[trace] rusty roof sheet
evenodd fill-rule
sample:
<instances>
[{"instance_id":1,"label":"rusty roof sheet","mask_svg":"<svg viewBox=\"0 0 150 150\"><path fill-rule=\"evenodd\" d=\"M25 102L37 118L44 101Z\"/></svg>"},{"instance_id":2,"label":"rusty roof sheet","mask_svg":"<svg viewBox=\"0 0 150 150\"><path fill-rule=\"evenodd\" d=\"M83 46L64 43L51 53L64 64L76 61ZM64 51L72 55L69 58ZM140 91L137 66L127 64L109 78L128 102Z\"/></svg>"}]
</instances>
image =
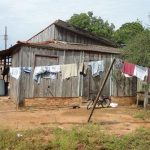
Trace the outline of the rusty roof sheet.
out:
<instances>
[{"instance_id":1,"label":"rusty roof sheet","mask_svg":"<svg viewBox=\"0 0 150 150\"><path fill-rule=\"evenodd\" d=\"M35 43L21 42L17 42L20 44L25 46L29 46L39 48L52 49L67 50L83 51L99 52L104 53L120 54L122 52L119 49L111 47L96 45L78 44L80 43L72 43L57 41L52 41L48 42Z\"/></svg>"},{"instance_id":2,"label":"rusty roof sheet","mask_svg":"<svg viewBox=\"0 0 150 150\"><path fill-rule=\"evenodd\" d=\"M3 58L7 56L11 56L14 52L15 54L19 49L20 51L20 47L23 46L31 47L36 48L40 48L52 50L56 49L57 50L63 50L72 51L70 50L79 51L96 52L102 53L115 54L121 54L121 51L117 48L110 47L97 45L91 45L75 43L71 43L59 41L48 41L37 43L22 42L18 41L18 43L6 50L4 50L0 51L0 58Z\"/></svg>"}]
</instances>

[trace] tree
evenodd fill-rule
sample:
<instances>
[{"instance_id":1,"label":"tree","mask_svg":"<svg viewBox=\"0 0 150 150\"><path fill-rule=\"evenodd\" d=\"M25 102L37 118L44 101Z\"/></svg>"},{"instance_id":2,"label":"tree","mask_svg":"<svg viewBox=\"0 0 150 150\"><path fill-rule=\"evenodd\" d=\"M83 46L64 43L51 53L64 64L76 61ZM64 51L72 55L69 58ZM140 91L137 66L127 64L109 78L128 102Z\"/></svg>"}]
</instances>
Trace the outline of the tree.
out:
<instances>
[{"instance_id":1,"label":"tree","mask_svg":"<svg viewBox=\"0 0 150 150\"><path fill-rule=\"evenodd\" d=\"M72 16L71 17L67 22L73 25L81 28L95 34L99 36L101 36L112 39L113 34L114 32L114 28L115 28L114 24L111 23L111 24L107 21L105 21L100 17L93 16L93 12L90 12L90 11L86 13L75 14Z\"/></svg>"},{"instance_id":2,"label":"tree","mask_svg":"<svg viewBox=\"0 0 150 150\"><path fill-rule=\"evenodd\" d=\"M137 22L126 23L124 24L117 30L116 31L114 34L114 38L117 43L122 44L127 44L131 40L138 34L144 31L144 27L142 25L139 21L135 21Z\"/></svg>"},{"instance_id":3,"label":"tree","mask_svg":"<svg viewBox=\"0 0 150 150\"><path fill-rule=\"evenodd\" d=\"M129 41L127 45L124 49L124 55L125 59L126 59L131 62L136 64L148 67L150 67L150 30L146 29L146 30L136 35L133 39Z\"/></svg>"},{"instance_id":4,"label":"tree","mask_svg":"<svg viewBox=\"0 0 150 150\"><path fill-rule=\"evenodd\" d=\"M132 40L128 42L128 44L125 48L123 52L124 54L125 59L126 59L130 62L143 66L150 67L150 30L146 29L146 30L136 35ZM144 103L144 107L145 109L148 102L148 96L149 86L146 82L145 87L145 94Z\"/></svg>"}]
</instances>

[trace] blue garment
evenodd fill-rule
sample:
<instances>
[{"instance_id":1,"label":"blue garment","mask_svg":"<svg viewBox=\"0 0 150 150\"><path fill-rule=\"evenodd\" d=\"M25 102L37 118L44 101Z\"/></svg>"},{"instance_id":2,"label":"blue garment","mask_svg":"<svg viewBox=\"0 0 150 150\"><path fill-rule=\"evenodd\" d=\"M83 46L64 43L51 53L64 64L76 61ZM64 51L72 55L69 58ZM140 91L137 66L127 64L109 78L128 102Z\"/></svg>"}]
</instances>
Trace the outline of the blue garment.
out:
<instances>
[{"instance_id":1,"label":"blue garment","mask_svg":"<svg viewBox=\"0 0 150 150\"><path fill-rule=\"evenodd\" d=\"M26 73L31 73L32 69L32 67L22 67L22 70Z\"/></svg>"},{"instance_id":2,"label":"blue garment","mask_svg":"<svg viewBox=\"0 0 150 150\"><path fill-rule=\"evenodd\" d=\"M95 77L99 75L101 75L101 74L104 70L104 61L103 60L101 61L93 61L88 64L91 66L92 70L92 76Z\"/></svg>"},{"instance_id":3,"label":"blue garment","mask_svg":"<svg viewBox=\"0 0 150 150\"><path fill-rule=\"evenodd\" d=\"M52 79L56 79L57 77L57 73L60 72L60 65L54 65L52 66L39 66L35 67L33 75L33 79L39 84L40 84L41 78L46 78L49 79L47 78Z\"/></svg>"},{"instance_id":4,"label":"blue garment","mask_svg":"<svg viewBox=\"0 0 150 150\"><path fill-rule=\"evenodd\" d=\"M37 66L39 67L35 67L33 75L33 79L39 84L40 84L41 78L43 74L47 72L48 68L49 67L43 66Z\"/></svg>"}]
</instances>

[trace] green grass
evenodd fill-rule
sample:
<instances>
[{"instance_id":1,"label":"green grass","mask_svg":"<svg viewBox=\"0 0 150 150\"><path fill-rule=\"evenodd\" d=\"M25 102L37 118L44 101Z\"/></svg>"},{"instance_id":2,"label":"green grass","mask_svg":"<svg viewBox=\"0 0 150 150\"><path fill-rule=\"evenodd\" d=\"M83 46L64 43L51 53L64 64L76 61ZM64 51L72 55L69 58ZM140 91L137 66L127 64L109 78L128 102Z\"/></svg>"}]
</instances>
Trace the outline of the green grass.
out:
<instances>
[{"instance_id":1,"label":"green grass","mask_svg":"<svg viewBox=\"0 0 150 150\"><path fill-rule=\"evenodd\" d=\"M150 117L150 110L140 110L135 113L137 114L134 114L134 117L137 118L144 120L148 119L149 121Z\"/></svg>"},{"instance_id":2,"label":"green grass","mask_svg":"<svg viewBox=\"0 0 150 150\"><path fill-rule=\"evenodd\" d=\"M22 132L3 129L0 129L0 150L41 150L46 149L48 150L48 148L50 149L49 145L45 142L43 138L45 135L47 131L41 129L31 130L22 131ZM18 133L22 135L22 137L18 137L17 135ZM47 133L50 134L50 133L51 132Z\"/></svg>"},{"instance_id":3,"label":"green grass","mask_svg":"<svg viewBox=\"0 0 150 150\"><path fill-rule=\"evenodd\" d=\"M104 131L100 125L94 124L89 124L78 127L75 127L69 130L63 130L58 128L52 129L47 128L31 130L21 131L15 131L3 129L0 129L0 150L52 150L50 149L57 150L99 150L97 149L104 150L149 150L150 148L150 132L149 130L144 128L140 128L134 132L123 136L118 136L109 134L105 131L104 133ZM23 135L22 137L17 137L17 133L19 133Z\"/></svg>"},{"instance_id":4,"label":"green grass","mask_svg":"<svg viewBox=\"0 0 150 150\"><path fill-rule=\"evenodd\" d=\"M114 135L108 135L110 134L104 132L99 125L96 125L90 124L85 126L84 126L79 129L71 129L73 130L67 132L59 129L56 129L54 133L55 133L55 137L52 143L54 149L59 149L64 150L69 149L73 149L73 150L82 148L83 149L87 149L91 150L95 149L112 150L127 150L131 149L136 150L146 150L150 149L150 131L143 128L138 129L137 131L127 135L119 137Z\"/></svg>"}]
</instances>

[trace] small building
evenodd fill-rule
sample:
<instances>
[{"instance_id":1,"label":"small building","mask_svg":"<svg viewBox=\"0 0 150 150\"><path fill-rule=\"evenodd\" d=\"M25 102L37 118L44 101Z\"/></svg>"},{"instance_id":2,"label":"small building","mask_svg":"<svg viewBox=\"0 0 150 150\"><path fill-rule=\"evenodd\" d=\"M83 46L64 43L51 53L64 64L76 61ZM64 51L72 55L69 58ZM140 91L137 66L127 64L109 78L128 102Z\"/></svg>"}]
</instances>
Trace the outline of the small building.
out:
<instances>
[{"instance_id":1,"label":"small building","mask_svg":"<svg viewBox=\"0 0 150 150\"><path fill-rule=\"evenodd\" d=\"M84 78L81 74L75 77L72 77L66 80L62 80L61 75L62 74L58 74L57 79L53 80L49 79L42 79L40 84L37 84L33 79L33 71L29 74L21 74L20 78L17 80L11 77L9 78L9 74L6 75L6 77L2 76L5 80L9 81L10 96L14 101L18 100L19 104L23 103L25 98L42 97L49 97L53 96L58 97L77 97L81 96L89 98L91 94L97 94L99 88L104 78L106 72L113 58L119 56L120 52L115 43L105 38L99 37L95 35L71 25L61 20L57 20L49 26L25 42L19 42L15 45L11 47L7 50L0 52L1 64L6 68L7 66L16 67L24 67L28 66L33 68L33 69L37 66L55 65L74 64L74 63L78 65L79 68L79 62L87 62L94 61L103 60L105 65L105 69L103 75L100 77L93 77L89 68L87 74ZM130 96L134 95L136 87L134 87L134 82L130 79L123 79L123 91L114 79L113 81L112 73L109 78L103 91L103 94L108 95L119 96Z\"/></svg>"}]
</instances>

